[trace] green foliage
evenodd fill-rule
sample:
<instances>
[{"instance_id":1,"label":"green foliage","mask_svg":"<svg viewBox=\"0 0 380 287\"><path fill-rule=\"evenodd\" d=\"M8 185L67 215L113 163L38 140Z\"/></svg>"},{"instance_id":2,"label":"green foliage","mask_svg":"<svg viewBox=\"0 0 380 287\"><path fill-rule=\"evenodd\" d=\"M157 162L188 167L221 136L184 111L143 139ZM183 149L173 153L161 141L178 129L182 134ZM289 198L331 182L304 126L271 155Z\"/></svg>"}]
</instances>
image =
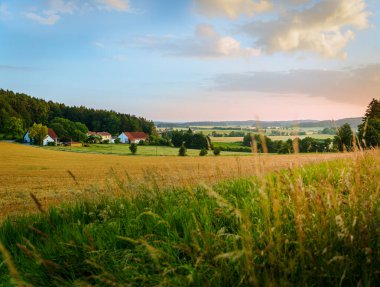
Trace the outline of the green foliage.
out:
<instances>
[{"instance_id":1,"label":"green foliage","mask_svg":"<svg viewBox=\"0 0 380 287\"><path fill-rule=\"evenodd\" d=\"M23 120L20 118L14 117L10 117L5 120L4 127L2 128L3 132L7 134L11 139L20 139L24 135Z\"/></svg>"},{"instance_id":2,"label":"green foliage","mask_svg":"<svg viewBox=\"0 0 380 287\"><path fill-rule=\"evenodd\" d=\"M185 147L191 149L200 149L204 148L208 149L209 145L209 142L206 136L202 133L193 133L191 129L187 130L189 131L181 131L175 130L169 133L168 134L168 135L171 139L172 144L176 147L180 147L184 142Z\"/></svg>"},{"instance_id":3,"label":"green foliage","mask_svg":"<svg viewBox=\"0 0 380 287\"><path fill-rule=\"evenodd\" d=\"M138 145L135 143L131 143L129 147L130 150L133 155L137 153Z\"/></svg>"},{"instance_id":4,"label":"green foliage","mask_svg":"<svg viewBox=\"0 0 380 287\"><path fill-rule=\"evenodd\" d=\"M167 134L164 134L161 136L157 134L153 134L149 136L148 144L150 145L157 146L172 146L171 140L170 139Z\"/></svg>"},{"instance_id":5,"label":"green foliage","mask_svg":"<svg viewBox=\"0 0 380 287\"><path fill-rule=\"evenodd\" d=\"M221 149L218 147L214 147L213 152L213 153L215 156L219 156L221 153Z\"/></svg>"},{"instance_id":6,"label":"green foliage","mask_svg":"<svg viewBox=\"0 0 380 287\"><path fill-rule=\"evenodd\" d=\"M102 137L99 135L89 135L85 140L86 143L94 144L97 143L101 143L102 141ZM119 141L120 143L120 138Z\"/></svg>"},{"instance_id":7,"label":"green foliage","mask_svg":"<svg viewBox=\"0 0 380 287\"><path fill-rule=\"evenodd\" d=\"M46 137L48 133L48 128L45 126L41 124L36 124L35 122L31 128L30 128L29 132L29 136L32 140L34 144L39 145L43 145L43 141Z\"/></svg>"},{"instance_id":8,"label":"green foliage","mask_svg":"<svg viewBox=\"0 0 380 287\"><path fill-rule=\"evenodd\" d=\"M377 158L368 155L352 160L331 162L278 172L258 178L241 179L221 182L212 187L195 187L164 189L134 189L130 196L95 200L49 209L46 213L8 219L0 226L0 241L8 251L17 272L25 283L36 286L169 286L377 286L380 281L380 196L378 190L379 167ZM0 253L0 286L14 286L15 282Z\"/></svg>"},{"instance_id":9,"label":"green foliage","mask_svg":"<svg viewBox=\"0 0 380 287\"><path fill-rule=\"evenodd\" d=\"M41 123L50 127L51 122L56 118L63 118L76 123L78 122L82 123L91 130L98 131L102 130L110 132L112 134L118 134L124 131L142 131L151 135L155 130L154 123L143 118L127 114L123 114L112 111L90 109L83 107L70 107L63 104L55 103L50 101L48 102L41 99L34 98L24 94L14 93L11 91L6 91L0 88L0 132L4 132L3 127L5 122L11 117L16 117L22 119L24 124L23 128L29 128L35 122ZM77 129L83 133L83 129L79 128Z\"/></svg>"},{"instance_id":10,"label":"green foliage","mask_svg":"<svg viewBox=\"0 0 380 287\"><path fill-rule=\"evenodd\" d=\"M208 150L204 148L203 147L200 151L199 156L206 156L208 154Z\"/></svg>"},{"instance_id":11,"label":"green foliage","mask_svg":"<svg viewBox=\"0 0 380 287\"><path fill-rule=\"evenodd\" d=\"M337 145L339 151L351 151L353 146L353 140L354 140L351 126L347 123L346 123L337 130L337 134L334 139L334 144Z\"/></svg>"},{"instance_id":12,"label":"green foliage","mask_svg":"<svg viewBox=\"0 0 380 287\"><path fill-rule=\"evenodd\" d=\"M63 118L54 118L51 122L50 126L56 133L60 140L64 142L75 141L80 141L78 142L84 141L87 139L87 135L86 135L88 131L87 127L83 124L79 122L73 122L67 119Z\"/></svg>"},{"instance_id":13,"label":"green foliage","mask_svg":"<svg viewBox=\"0 0 380 287\"><path fill-rule=\"evenodd\" d=\"M361 144L365 147L376 147L380 146L380 100L373 99L369 105L366 112L365 116L363 119L363 124L359 125L359 132L358 136L361 141Z\"/></svg>"},{"instance_id":14,"label":"green foliage","mask_svg":"<svg viewBox=\"0 0 380 287\"><path fill-rule=\"evenodd\" d=\"M182 144L179 150L179 151L178 155L181 156L186 156L187 154L187 150L184 144Z\"/></svg>"}]
</instances>

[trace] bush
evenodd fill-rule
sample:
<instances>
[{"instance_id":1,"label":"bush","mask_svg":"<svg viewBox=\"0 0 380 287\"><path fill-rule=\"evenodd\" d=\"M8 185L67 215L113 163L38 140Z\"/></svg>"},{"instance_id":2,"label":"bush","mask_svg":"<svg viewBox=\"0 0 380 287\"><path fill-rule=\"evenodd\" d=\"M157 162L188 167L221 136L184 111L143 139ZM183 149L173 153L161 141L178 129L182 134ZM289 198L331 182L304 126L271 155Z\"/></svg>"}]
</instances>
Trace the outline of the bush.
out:
<instances>
[{"instance_id":1,"label":"bush","mask_svg":"<svg viewBox=\"0 0 380 287\"><path fill-rule=\"evenodd\" d=\"M102 144L109 144L110 141L107 139L108 140L104 140L103 139Z\"/></svg>"},{"instance_id":2,"label":"bush","mask_svg":"<svg viewBox=\"0 0 380 287\"><path fill-rule=\"evenodd\" d=\"M200 151L199 155L202 156L206 156L208 153L207 149L203 148L200 150Z\"/></svg>"},{"instance_id":3,"label":"bush","mask_svg":"<svg viewBox=\"0 0 380 287\"><path fill-rule=\"evenodd\" d=\"M121 141L120 138L115 138L114 144L115 143L116 144L120 144Z\"/></svg>"},{"instance_id":4,"label":"bush","mask_svg":"<svg viewBox=\"0 0 380 287\"><path fill-rule=\"evenodd\" d=\"M179 154L177 155L182 156L186 156L187 154L187 150L184 144L183 143L179 150Z\"/></svg>"},{"instance_id":5,"label":"bush","mask_svg":"<svg viewBox=\"0 0 380 287\"><path fill-rule=\"evenodd\" d=\"M48 142L47 146L56 146L56 142Z\"/></svg>"},{"instance_id":6,"label":"bush","mask_svg":"<svg viewBox=\"0 0 380 287\"><path fill-rule=\"evenodd\" d=\"M140 140L142 141L139 141L138 145L142 146L146 146L147 144L144 140Z\"/></svg>"},{"instance_id":7,"label":"bush","mask_svg":"<svg viewBox=\"0 0 380 287\"><path fill-rule=\"evenodd\" d=\"M131 143L129 147L130 150L132 154L136 154L137 150L137 144L135 143Z\"/></svg>"},{"instance_id":8,"label":"bush","mask_svg":"<svg viewBox=\"0 0 380 287\"><path fill-rule=\"evenodd\" d=\"M220 148L218 147L214 147L214 148L213 152L215 156L219 156L221 152Z\"/></svg>"}]
</instances>

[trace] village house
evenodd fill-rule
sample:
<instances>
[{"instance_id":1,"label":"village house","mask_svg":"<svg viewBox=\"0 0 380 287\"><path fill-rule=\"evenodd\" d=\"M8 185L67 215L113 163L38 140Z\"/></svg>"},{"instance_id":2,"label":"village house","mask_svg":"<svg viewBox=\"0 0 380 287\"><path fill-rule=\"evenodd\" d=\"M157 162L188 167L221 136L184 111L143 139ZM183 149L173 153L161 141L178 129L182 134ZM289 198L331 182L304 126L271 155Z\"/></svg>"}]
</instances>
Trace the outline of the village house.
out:
<instances>
[{"instance_id":1,"label":"village house","mask_svg":"<svg viewBox=\"0 0 380 287\"><path fill-rule=\"evenodd\" d=\"M87 134L87 136L92 136L90 135L96 136L100 136L102 141L104 141L109 140L107 141L111 142L112 136L110 133L106 132L95 132L89 131Z\"/></svg>"},{"instance_id":2,"label":"village house","mask_svg":"<svg viewBox=\"0 0 380 287\"><path fill-rule=\"evenodd\" d=\"M58 137L55 132L52 128L48 128L48 132L46 136L43 141L43 145L46 146L50 143L53 143L58 144ZM32 143L32 139L30 137L29 131L27 131L24 136L23 138L24 142L30 144Z\"/></svg>"},{"instance_id":3,"label":"village house","mask_svg":"<svg viewBox=\"0 0 380 287\"><path fill-rule=\"evenodd\" d=\"M148 135L143 132L124 132L120 134L118 138L120 139L120 143L135 143L137 144L141 142L141 141L145 141L148 139Z\"/></svg>"}]
</instances>

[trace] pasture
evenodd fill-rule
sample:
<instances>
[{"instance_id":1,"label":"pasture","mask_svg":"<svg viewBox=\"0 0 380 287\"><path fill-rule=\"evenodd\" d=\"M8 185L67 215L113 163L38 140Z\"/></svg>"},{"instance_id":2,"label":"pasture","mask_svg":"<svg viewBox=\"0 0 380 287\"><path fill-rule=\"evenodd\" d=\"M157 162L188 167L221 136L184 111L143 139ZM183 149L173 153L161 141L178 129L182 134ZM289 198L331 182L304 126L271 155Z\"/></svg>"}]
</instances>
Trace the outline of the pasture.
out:
<instances>
[{"instance_id":1,"label":"pasture","mask_svg":"<svg viewBox=\"0 0 380 287\"><path fill-rule=\"evenodd\" d=\"M380 280L380 198L379 193L380 159L378 151L348 153L343 160L325 161L334 157L313 157L314 164L250 177L182 187L165 187L160 184L135 187L120 183L106 191L93 194L91 198L47 210L44 202L36 202L41 213L7 220L0 227L0 284L7 286L234 286L376 286ZM104 164L111 158L122 158L117 156L65 153L21 146L29 152L21 156L21 150L15 151L23 160L29 154L31 160L50 168L48 157L53 157L58 165L70 160L70 156L93 167L92 159ZM285 157L260 157L254 166L259 168L268 161L276 165L266 170L274 170L286 162ZM183 171L189 166L188 160L196 161L200 158L173 158L172 164ZM218 164L229 164L228 172L236 173L232 157L220 157ZM306 159L314 156L287 156L288 162L306 163ZM134 157L147 164L149 157ZM14 154L16 146L3 146ZM209 165L210 158L202 158L204 165ZM191 169L195 179L202 175ZM117 198L109 196L111 194L125 195ZM96 175L101 176L101 172L92 170ZM44 180L54 182L47 175ZM243 162L251 157L241 157Z\"/></svg>"},{"instance_id":2,"label":"pasture","mask_svg":"<svg viewBox=\"0 0 380 287\"><path fill-rule=\"evenodd\" d=\"M271 171L329 160L348 157L348 154L309 154L287 155L266 155L205 157L151 156L127 156L94 154L74 152L63 152L55 150L10 143L0 142L0 219L6 215L37 210L30 196L31 192L45 205L56 205L64 202L102 195L116 195L115 190L120 190L120 186L128 186L128 189L137 189L141 186L158 186L162 187L194 185L204 183L214 183L221 180L256 175L265 174Z\"/></svg>"},{"instance_id":3,"label":"pasture","mask_svg":"<svg viewBox=\"0 0 380 287\"><path fill-rule=\"evenodd\" d=\"M88 147L64 147L56 146L58 147L48 146L44 147L45 149L63 151L86 153L116 155L124 155L131 156L131 152L129 149L129 144L92 144ZM178 156L179 148L174 147L162 146L138 146L136 156ZM194 149L187 149L187 156L199 156L200 150ZM245 155L237 152L226 152L228 151L222 153L223 156L230 156ZM210 150L208 156L213 156L212 150L211 152Z\"/></svg>"}]
</instances>

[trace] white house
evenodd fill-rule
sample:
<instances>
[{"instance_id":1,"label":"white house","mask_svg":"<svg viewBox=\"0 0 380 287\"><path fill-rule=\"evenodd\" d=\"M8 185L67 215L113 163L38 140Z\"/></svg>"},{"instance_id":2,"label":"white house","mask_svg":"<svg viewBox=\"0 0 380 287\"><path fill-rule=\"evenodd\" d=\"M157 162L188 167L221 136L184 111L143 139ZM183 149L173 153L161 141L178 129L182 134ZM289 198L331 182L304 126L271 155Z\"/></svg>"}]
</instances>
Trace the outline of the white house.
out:
<instances>
[{"instance_id":1,"label":"white house","mask_svg":"<svg viewBox=\"0 0 380 287\"><path fill-rule=\"evenodd\" d=\"M120 139L120 143L135 143L137 144L141 142L141 141L145 141L148 139L148 135L143 132L124 132L120 134L118 138Z\"/></svg>"},{"instance_id":2,"label":"white house","mask_svg":"<svg viewBox=\"0 0 380 287\"><path fill-rule=\"evenodd\" d=\"M110 133L106 132L95 132L89 131L87 134L87 136L94 135L100 136L102 141L103 141L107 140L111 142L112 138L112 135Z\"/></svg>"},{"instance_id":3,"label":"white house","mask_svg":"<svg viewBox=\"0 0 380 287\"><path fill-rule=\"evenodd\" d=\"M58 138L54 130L50 128L48 128L48 132L43 141L43 145L46 146L50 143L52 142L57 144L58 142ZM29 131L24 135L23 139L25 143L29 143L29 145L32 141L32 139L30 137Z\"/></svg>"}]
</instances>

